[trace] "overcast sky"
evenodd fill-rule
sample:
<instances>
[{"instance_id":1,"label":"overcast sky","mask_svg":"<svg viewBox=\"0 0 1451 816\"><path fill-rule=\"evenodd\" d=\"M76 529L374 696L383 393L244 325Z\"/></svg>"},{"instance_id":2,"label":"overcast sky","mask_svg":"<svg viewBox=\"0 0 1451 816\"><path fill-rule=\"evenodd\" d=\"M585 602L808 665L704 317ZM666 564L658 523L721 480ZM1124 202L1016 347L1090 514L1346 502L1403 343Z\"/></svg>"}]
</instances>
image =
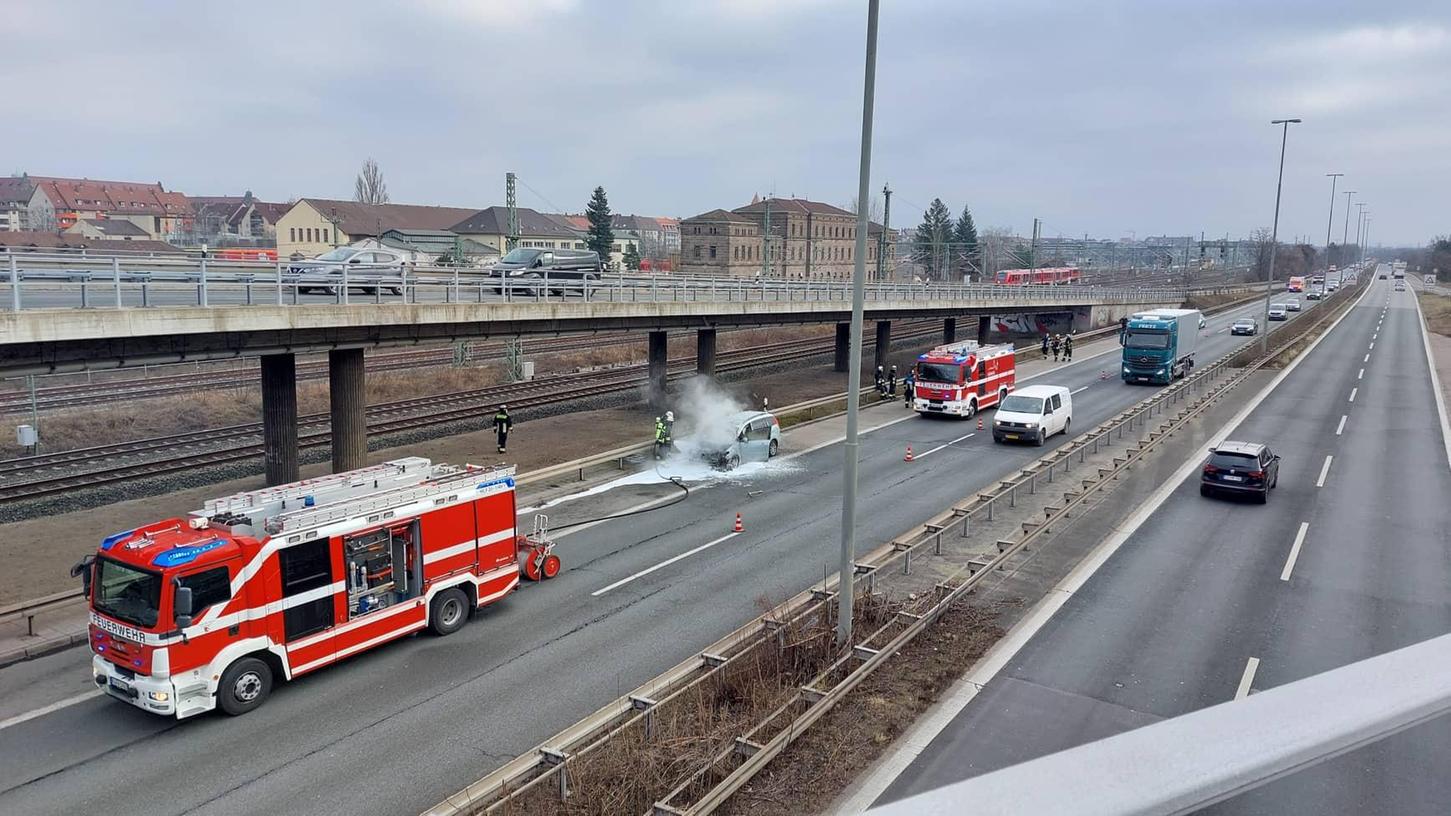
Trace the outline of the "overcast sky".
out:
<instances>
[{"instance_id":1,"label":"overcast sky","mask_svg":"<svg viewBox=\"0 0 1451 816\"><path fill-rule=\"evenodd\" d=\"M350 196L357 167L370 155L381 164L394 202L481 206L503 203L504 172L519 173L523 206L580 211L594 185L605 185L615 211L686 216L772 192L848 205L856 189L866 3L825 0L448 0L246 3L0 0L0 45L8 108L0 132L0 171L155 181L190 194L237 194L248 188L264 199ZM1414 1L1152 0L1080 2L884 0L881 21L872 187L893 186L892 224L914 226L934 195L956 210L970 204L980 226L1007 226L1025 234L1038 216L1047 235L1243 235L1271 223L1280 137L1270 118L1303 117L1290 131L1280 235L1324 242L1330 171L1374 212L1373 242L1420 244L1451 225L1451 2ZM1334 235L1340 237L1345 197L1337 196Z\"/></svg>"}]
</instances>

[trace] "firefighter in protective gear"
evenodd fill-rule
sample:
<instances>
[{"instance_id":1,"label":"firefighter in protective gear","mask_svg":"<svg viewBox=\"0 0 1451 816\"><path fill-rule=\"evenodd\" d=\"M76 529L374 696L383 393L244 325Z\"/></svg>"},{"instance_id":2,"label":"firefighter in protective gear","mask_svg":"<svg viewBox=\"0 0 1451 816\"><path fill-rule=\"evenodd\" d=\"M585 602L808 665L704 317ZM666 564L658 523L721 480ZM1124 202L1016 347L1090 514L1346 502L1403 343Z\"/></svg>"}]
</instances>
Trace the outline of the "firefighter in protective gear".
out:
<instances>
[{"instance_id":1,"label":"firefighter in protective gear","mask_svg":"<svg viewBox=\"0 0 1451 816\"><path fill-rule=\"evenodd\" d=\"M657 416L655 420L655 438L654 453L657 460L663 458L665 450L669 447L669 430L662 417Z\"/></svg>"},{"instance_id":2,"label":"firefighter in protective gear","mask_svg":"<svg viewBox=\"0 0 1451 816\"><path fill-rule=\"evenodd\" d=\"M879 394L885 394L885 374L882 366L878 365L876 369L875 378L875 386Z\"/></svg>"},{"instance_id":3,"label":"firefighter in protective gear","mask_svg":"<svg viewBox=\"0 0 1451 816\"><path fill-rule=\"evenodd\" d=\"M501 404L493 418L493 428L496 433L498 453L506 453L507 438L512 426L512 420L505 405Z\"/></svg>"},{"instance_id":4,"label":"firefighter in protective gear","mask_svg":"<svg viewBox=\"0 0 1451 816\"><path fill-rule=\"evenodd\" d=\"M895 396L896 392L898 378L896 365L891 365L890 372L888 378L888 385L887 394L890 396Z\"/></svg>"}]
</instances>

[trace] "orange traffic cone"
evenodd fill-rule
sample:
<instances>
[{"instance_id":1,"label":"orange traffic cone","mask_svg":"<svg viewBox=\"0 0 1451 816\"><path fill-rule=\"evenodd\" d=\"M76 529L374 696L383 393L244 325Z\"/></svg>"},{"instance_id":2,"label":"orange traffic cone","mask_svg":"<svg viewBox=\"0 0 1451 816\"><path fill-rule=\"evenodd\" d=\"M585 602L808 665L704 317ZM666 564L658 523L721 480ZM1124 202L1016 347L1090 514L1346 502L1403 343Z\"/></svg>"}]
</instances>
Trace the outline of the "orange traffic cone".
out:
<instances>
[{"instance_id":1,"label":"orange traffic cone","mask_svg":"<svg viewBox=\"0 0 1451 816\"><path fill-rule=\"evenodd\" d=\"M977 422L977 430L981 431L984 430L984 424L982 419L979 415Z\"/></svg>"},{"instance_id":2,"label":"orange traffic cone","mask_svg":"<svg viewBox=\"0 0 1451 816\"><path fill-rule=\"evenodd\" d=\"M733 532L739 533L744 531L742 515L740 512L737 512L733 529Z\"/></svg>"},{"instance_id":3,"label":"orange traffic cone","mask_svg":"<svg viewBox=\"0 0 1451 816\"><path fill-rule=\"evenodd\" d=\"M910 462L914 461L911 444L910 443L907 447L905 456L903 461Z\"/></svg>"}]
</instances>

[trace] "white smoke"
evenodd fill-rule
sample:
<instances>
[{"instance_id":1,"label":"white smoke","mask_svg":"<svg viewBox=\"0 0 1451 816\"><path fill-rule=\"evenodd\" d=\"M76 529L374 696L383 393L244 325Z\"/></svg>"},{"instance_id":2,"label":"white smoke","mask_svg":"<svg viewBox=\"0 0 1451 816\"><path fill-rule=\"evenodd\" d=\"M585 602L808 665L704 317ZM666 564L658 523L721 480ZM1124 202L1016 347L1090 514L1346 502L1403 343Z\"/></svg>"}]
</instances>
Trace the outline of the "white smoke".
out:
<instances>
[{"instance_id":1,"label":"white smoke","mask_svg":"<svg viewBox=\"0 0 1451 816\"><path fill-rule=\"evenodd\" d=\"M674 435L677 455L695 460L705 453L723 449L734 441L737 428L731 417L750 408L707 377L694 377L686 382L673 403L676 421Z\"/></svg>"}]
</instances>

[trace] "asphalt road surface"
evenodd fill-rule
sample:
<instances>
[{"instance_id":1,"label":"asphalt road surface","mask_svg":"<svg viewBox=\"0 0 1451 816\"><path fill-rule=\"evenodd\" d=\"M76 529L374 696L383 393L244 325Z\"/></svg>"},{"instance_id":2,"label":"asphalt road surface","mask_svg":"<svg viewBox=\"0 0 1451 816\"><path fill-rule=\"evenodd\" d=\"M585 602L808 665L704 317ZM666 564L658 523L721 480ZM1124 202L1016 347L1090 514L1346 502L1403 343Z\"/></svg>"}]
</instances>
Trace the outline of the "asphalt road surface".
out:
<instances>
[{"instance_id":1,"label":"asphalt road surface","mask_svg":"<svg viewBox=\"0 0 1451 816\"><path fill-rule=\"evenodd\" d=\"M0 671L0 814L36 814L96 812L186 814L290 813L387 814L419 812L605 703L704 648L761 612L761 600L783 601L835 570L839 533L842 446L835 444L794 455L788 435L781 459L752 476L719 480L672 507L586 528L559 540L566 571L550 583L526 586L448 638L417 637L378 649L278 688L266 706L244 717L205 716L178 723L93 695L87 652L76 649ZM859 543L864 552L1038 457L1041 448L996 446L971 423L917 418L897 405L878 408L903 418L862 437ZM1120 383L1116 349L1035 378L1076 390L1074 429L1088 429L1145 396L1148 388ZM1231 321L1260 308L1253 305L1209 319L1200 364L1240 345L1226 330ZM746 512L746 532L722 541L738 511ZM920 455L913 464L902 461L909 442Z\"/></svg>"},{"instance_id":2,"label":"asphalt road surface","mask_svg":"<svg viewBox=\"0 0 1451 816\"><path fill-rule=\"evenodd\" d=\"M1451 527L1447 526L1451 476L1412 292L1393 293L1389 281L1375 281L1369 294L1230 436L1268 444L1283 457L1279 483L1266 506L1199 496L1195 471L1052 618L881 796L888 801L1278 685L1451 631ZM1451 752L1451 724L1441 720L1424 725L1218 805L1209 812L1228 814L1446 814L1451 804L1451 778L1443 767Z\"/></svg>"}]
</instances>

